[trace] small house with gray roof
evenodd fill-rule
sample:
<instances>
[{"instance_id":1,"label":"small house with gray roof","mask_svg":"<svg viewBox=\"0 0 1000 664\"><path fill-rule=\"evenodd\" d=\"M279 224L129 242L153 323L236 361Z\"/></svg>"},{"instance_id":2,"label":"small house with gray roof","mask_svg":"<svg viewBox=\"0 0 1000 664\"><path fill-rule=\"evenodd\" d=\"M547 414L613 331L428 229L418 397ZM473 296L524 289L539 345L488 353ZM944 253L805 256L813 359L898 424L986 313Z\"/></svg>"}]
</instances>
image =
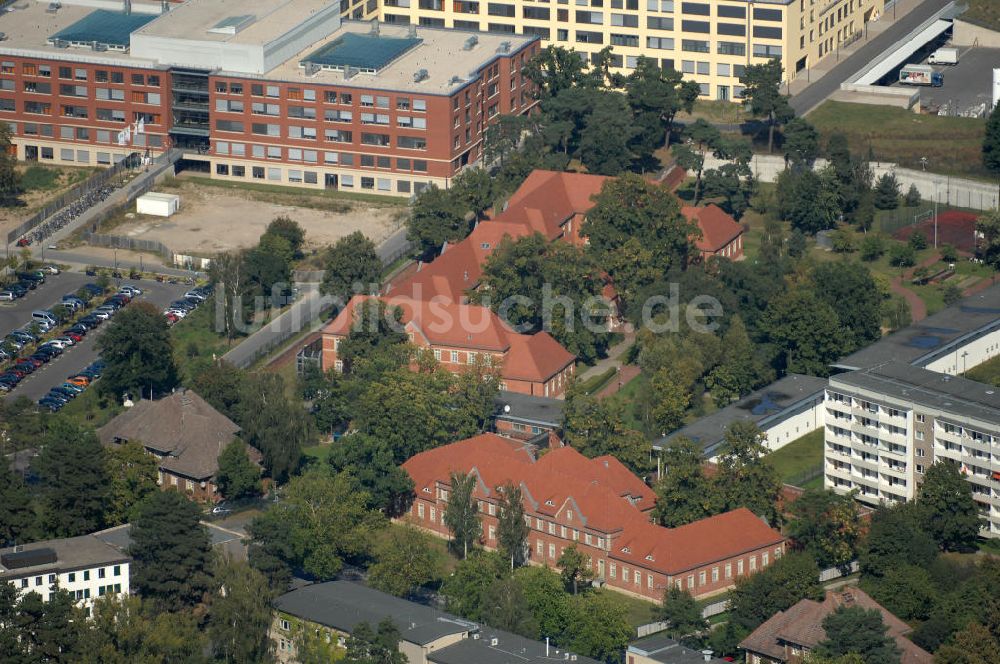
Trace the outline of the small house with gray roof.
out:
<instances>
[{"instance_id":1,"label":"small house with gray roof","mask_svg":"<svg viewBox=\"0 0 1000 664\"><path fill-rule=\"evenodd\" d=\"M155 401L142 400L98 430L100 441L106 445L117 445L129 441L139 441L158 461L158 483L163 489L176 488L195 500L216 501L220 499L214 477L218 471L218 458L223 450L240 432L240 427L191 390L182 389ZM252 460L259 462L261 454L253 448L248 448Z\"/></svg>"}]
</instances>

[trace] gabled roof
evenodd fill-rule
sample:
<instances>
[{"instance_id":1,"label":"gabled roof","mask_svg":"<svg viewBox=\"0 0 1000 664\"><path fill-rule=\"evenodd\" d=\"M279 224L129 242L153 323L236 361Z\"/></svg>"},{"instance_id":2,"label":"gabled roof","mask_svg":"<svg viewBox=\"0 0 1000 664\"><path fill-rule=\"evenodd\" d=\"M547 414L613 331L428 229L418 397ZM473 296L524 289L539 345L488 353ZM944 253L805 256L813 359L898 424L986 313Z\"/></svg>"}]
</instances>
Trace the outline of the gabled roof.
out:
<instances>
[{"instance_id":1,"label":"gabled roof","mask_svg":"<svg viewBox=\"0 0 1000 664\"><path fill-rule=\"evenodd\" d=\"M426 340L429 345L460 348L503 354L503 363L500 374L503 379L524 380L544 383L575 361L575 357L567 351L546 332L529 335L516 333L490 309L476 305L457 303L448 299L417 300L403 295L374 298L360 295L353 297L335 319L324 328L324 334L347 336L355 322L361 304L371 299L379 299L391 307L399 308L402 315L401 320L408 330Z\"/></svg>"},{"instance_id":2,"label":"gabled roof","mask_svg":"<svg viewBox=\"0 0 1000 664\"><path fill-rule=\"evenodd\" d=\"M742 649L768 656L783 662L787 661L783 644L787 642L811 650L826 638L822 623L826 616L842 606L858 606L868 610L879 610L888 629L888 635L894 638L902 653L901 664L930 664L934 657L904 637L912 630L908 625L879 604L862 590L854 587L828 591L822 603L805 598L787 610L776 614L762 624L739 644Z\"/></svg>"},{"instance_id":3,"label":"gabled roof","mask_svg":"<svg viewBox=\"0 0 1000 664\"><path fill-rule=\"evenodd\" d=\"M510 199L506 208L495 220L500 221L526 224L534 231L541 232L551 240L562 234L562 224L576 214L585 215L594 205L593 197L599 193L608 177L588 174L535 170L526 179Z\"/></svg>"},{"instance_id":4,"label":"gabled roof","mask_svg":"<svg viewBox=\"0 0 1000 664\"><path fill-rule=\"evenodd\" d=\"M520 484L525 491L526 508L535 513L552 516L574 509L573 521L599 532L619 534L609 554L611 558L671 575L682 573L692 568L782 543L785 538L745 508L708 518L672 530L650 523L647 511L653 507L655 498L652 490L613 457L587 459L571 446L550 450L535 460L522 443L493 434L484 434L418 454L402 464L413 480L417 496L433 494L436 484L449 484L451 472L476 472L482 481L480 498L493 498L492 489L509 481Z\"/></svg>"},{"instance_id":5,"label":"gabled roof","mask_svg":"<svg viewBox=\"0 0 1000 664\"><path fill-rule=\"evenodd\" d=\"M240 431L240 427L219 412L193 391L182 389L155 401L141 400L97 431L100 439L105 444L127 441L138 441L145 447L163 456L159 468L197 480L211 478L218 469L218 456Z\"/></svg>"},{"instance_id":6,"label":"gabled roof","mask_svg":"<svg viewBox=\"0 0 1000 664\"><path fill-rule=\"evenodd\" d=\"M702 237L696 239L696 246L701 251L714 253L722 249L738 237L743 231L742 226L714 203L703 207L682 206L682 214L690 221L696 223L701 231Z\"/></svg>"},{"instance_id":7,"label":"gabled roof","mask_svg":"<svg viewBox=\"0 0 1000 664\"><path fill-rule=\"evenodd\" d=\"M446 245L441 254L431 263L421 265L416 273L393 287L389 295L399 295L428 300L436 297L445 298L454 302L463 302L467 291L479 285L483 270L483 264L505 237L516 239L530 234L530 229L523 224L486 221L477 225L467 238L453 245Z\"/></svg>"}]
</instances>

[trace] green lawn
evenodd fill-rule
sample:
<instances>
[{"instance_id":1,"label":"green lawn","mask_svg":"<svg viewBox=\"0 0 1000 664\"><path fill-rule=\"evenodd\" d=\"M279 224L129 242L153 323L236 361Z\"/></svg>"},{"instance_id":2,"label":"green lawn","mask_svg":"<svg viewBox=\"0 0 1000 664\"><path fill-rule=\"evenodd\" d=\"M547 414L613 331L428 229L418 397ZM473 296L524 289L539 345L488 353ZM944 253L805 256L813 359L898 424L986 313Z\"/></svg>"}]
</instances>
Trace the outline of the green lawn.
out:
<instances>
[{"instance_id":1,"label":"green lawn","mask_svg":"<svg viewBox=\"0 0 1000 664\"><path fill-rule=\"evenodd\" d=\"M783 482L805 488L812 488L816 486L822 486L822 475L811 477L817 470L821 470L823 465L823 458L824 430L820 428L801 437L778 450L769 454L767 458L771 461Z\"/></svg>"},{"instance_id":2,"label":"green lawn","mask_svg":"<svg viewBox=\"0 0 1000 664\"><path fill-rule=\"evenodd\" d=\"M58 412L60 417L65 417L82 426L95 429L100 428L124 410L122 404L109 398L102 398L98 391L100 381L80 394Z\"/></svg>"},{"instance_id":3,"label":"green lawn","mask_svg":"<svg viewBox=\"0 0 1000 664\"><path fill-rule=\"evenodd\" d=\"M647 600L640 599L607 589L600 589L593 591L599 594L603 594L613 602L621 605L625 610L627 614L627 619L631 626L636 627L653 622L652 611L655 604Z\"/></svg>"},{"instance_id":4,"label":"green lawn","mask_svg":"<svg viewBox=\"0 0 1000 664\"><path fill-rule=\"evenodd\" d=\"M969 379L993 385L1000 386L1000 355L966 372L965 376Z\"/></svg>"},{"instance_id":5,"label":"green lawn","mask_svg":"<svg viewBox=\"0 0 1000 664\"><path fill-rule=\"evenodd\" d=\"M183 378L188 381L202 368L228 351L230 347L223 336L215 331L215 309L214 298L210 298L204 304L193 311L186 317L174 325L171 331L173 339L175 360ZM239 343L238 338L233 343Z\"/></svg>"},{"instance_id":6,"label":"green lawn","mask_svg":"<svg viewBox=\"0 0 1000 664\"><path fill-rule=\"evenodd\" d=\"M976 24L994 30L1000 30L1000 4L995 0L967 0L968 9L959 17L961 20Z\"/></svg>"},{"instance_id":7,"label":"green lawn","mask_svg":"<svg viewBox=\"0 0 1000 664\"><path fill-rule=\"evenodd\" d=\"M832 133L839 132L847 136L852 153L870 157L875 160L895 162L905 167L921 169L921 157L927 157L929 170L938 173L985 178L989 177L981 162L981 149L985 128L985 120L977 119L923 115L899 108L827 101L809 114L808 118L820 132L823 145ZM1000 5L993 0L980 0L985 5L990 5L995 13L1000 12Z\"/></svg>"},{"instance_id":8,"label":"green lawn","mask_svg":"<svg viewBox=\"0 0 1000 664\"><path fill-rule=\"evenodd\" d=\"M181 188L186 181L202 186L253 192L285 198L290 197L297 199L302 207L326 207L335 202L361 201L391 206L405 207L409 204L406 197L384 196L335 190L303 188L290 192L287 186L261 184L249 182L226 181L196 176L187 176L182 178L166 178L160 188ZM315 205L316 200L326 201L327 205Z\"/></svg>"}]
</instances>

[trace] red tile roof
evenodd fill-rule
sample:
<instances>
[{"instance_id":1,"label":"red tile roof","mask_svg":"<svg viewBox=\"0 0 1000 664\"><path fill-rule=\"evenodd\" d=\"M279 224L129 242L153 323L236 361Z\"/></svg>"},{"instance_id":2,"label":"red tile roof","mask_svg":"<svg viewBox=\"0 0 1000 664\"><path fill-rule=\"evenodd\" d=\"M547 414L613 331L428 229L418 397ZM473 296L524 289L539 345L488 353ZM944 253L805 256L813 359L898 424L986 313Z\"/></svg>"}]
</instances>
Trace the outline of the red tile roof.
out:
<instances>
[{"instance_id":1,"label":"red tile roof","mask_svg":"<svg viewBox=\"0 0 1000 664\"><path fill-rule=\"evenodd\" d=\"M723 210L714 204L710 204L704 207L683 206L682 213L687 219L696 223L702 232L702 237L696 240L696 246L700 251L714 253L722 249L738 237L743 231L742 226Z\"/></svg>"},{"instance_id":2,"label":"red tile roof","mask_svg":"<svg viewBox=\"0 0 1000 664\"><path fill-rule=\"evenodd\" d=\"M829 591L822 602L804 599L785 611L776 613L742 641L739 645L743 649L764 655L782 662L788 661L783 642L812 649L826 638L822 623L825 617L841 606L859 606L866 609L879 611L888 629L889 636L893 637L902 653L901 664L931 664L933 656L904 637L912 628L879 604L862 590L851 587Z\"/></svg>"},{"instance_id":3,"label":"red tile roof","mask_svg":"<svg viewBox=\"0 0 1000 664\"><path fill-rule=\"evenodd\" d=\"M460 304L443 297L426 300L419 300L400 295L377 298L402 311L402 321L408 330L432 347L451 347L504 354L501 378L545 383L575 361L575 356L568 352L546 332L529 335L516 333L490 309L478 305ZM324 328L323 334L347 337L356 319L355 314L360 304L372 298L368 296L354 296L335 319Z\"/></svg>"},{"instance_id":4,"label":"red tile roof","mask_svg":"<svg viewBox=\"0 0 1000 664\"><path fill-rule=\"evenodd\" d=\"M508 481L518 482L523 487L527 510L537 514L556 515L569 506L586 527L605 533L619 533L609 554L611 558L671 575L766 547L781 545L785 538L745 508L708 518L674 529L665 528L651 523L645 511L654 506L655 494L613 457L587 459L571 446L550 450L534 460L520 443L491 434L479 436L418 454L402 465L413 479L418 497L426 486L432 491L437 482L448 484L451 471L476 472L482 480L480 497L490 497L493 488Z\"/></svg>"},{"instance_id":5,"label":"red tile roof","mask_svg":"<svg viewBox=\"0 0 1000 664\"><path fill-rule=\"evenodd\" d=\"M554 239L562 233L561 225L576 214L586 214L594 205L593 197L599 193L608 177L588 174L535 170L528 177L510 199L505 210L496 217L496 221L527 224L533 231L541 232L550 239Z\"/></svg>"},{"instance_id":6,"label":"red tile roof","mask_svg":"<svg viewBox=\"0 0 1000 664\"><path fill-rule=\"evenodd\" d=\"M478 285L482 275L484 262L506 236L514 239L531 234L531 230L525 224L489 221L478 224L468 237L452 246L447 246L441 255L430 263L421 265L418 272L392 287L390 295L403 295L420 299L440 297L456 302L464 301L465 293Z\"/></svg>"}]
</instances>

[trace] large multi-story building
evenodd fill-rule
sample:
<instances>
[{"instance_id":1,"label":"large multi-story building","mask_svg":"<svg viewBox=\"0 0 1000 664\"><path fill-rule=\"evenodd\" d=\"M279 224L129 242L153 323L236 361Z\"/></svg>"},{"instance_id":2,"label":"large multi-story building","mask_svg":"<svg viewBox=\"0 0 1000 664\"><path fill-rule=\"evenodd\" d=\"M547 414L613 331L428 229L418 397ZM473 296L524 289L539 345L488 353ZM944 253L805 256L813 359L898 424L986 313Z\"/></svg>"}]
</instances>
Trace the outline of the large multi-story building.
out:
<instances>
[{"instance_id":1,"label":"large multi-story building","mask_svg":"<svg viewBox=\"0 0 1000 664\"><path fill-rule=\"evenodd\" d=\"M588 459L571 447L560 447L536 456L532 445L493 434L484 434L418 454L402 464L414 482L415 499L405 519L444 538L450 534L444 519L450 492L453 471L476 476L475 494L482 526L482 544L489 549L498 548L498 513L503 487L508 481L521 488L526 524L530 527L525 547L529 563L555 567L565 549L575 545L586 557L597 582L614 590L658 602L671 585L688 591L697 598L719 594L734 586L737 578L756 572L777 560L785 551L785 538L744 507L672 529L651 523L650 514L655 506L655 493L612 455Z\"/></svg>"},{"instance_id":2,"label":"large multi-story building","mask_svg":"<svg viewBox=\"0 0 1000 664\"><path fill-rule=\"evenodd\" d=\"M988 523L983 532L987 536L1000 536L1000 397L994 387L957 376L939 373L899 362L890 362L873 368L836 375L830 378L825 397L825 437L824 464L825 486L841 493L856 491L857 500L873 505L914 499L927 468L936 461L946 459L959 464Z\"/></svg>"},{"instance_id":3,"label":"large multi-story building","mask_svg":"<svg viewBox=\"0 0 1000 664\"><path fill-rule=\"evenodd\" d=\"M68 591L84 606L90 606L97 597L107 594L130 594L130 557L93 534L76 537L44 541L4 549L0 549L0 581L12 584L22 596L34 592L46 602L56 588Z\"/></svg>"},{"instance_id":4,"label":"large multi-story building","mask_svg":"<svg viewBox=\"0 0 1000 664\"><path fill-rule=\"evenodd\" d=\"M866 23L880 16L885 0L623 0L506 0L502 1L454 0L381 0L380 19L393 23L478 30L511 35L539 36L545 43L576 49L588 63L605 47L612 47L612 64L626 73L635 67L639 56L645 56L674 69L700 84L702 98L735 100L743 93L739 78L746 65L762 63L768 58L780 58L787 79L862 36Z\"/></svg>"},{"instance_id":5,"label":"large multi-story building","mask_svg":"<svg viewBox=\"0 0 1000 664\"><path fill-rule=\"evenodd\" d=\"M179 5L124 2L123 9L108 9L114 4L68 0L52 3L31 1L10 6L0 18L0 120L10 124L19 159L66 164L107 165L135 152L155 153L174 146L184 150L185 165L219 178L410 196L431 184L445 186L461 168L480 159L484 130L494 117L529 112L535 102L521 68L539 48L537 37L479 33L345 20L341 17L374 14L373 1L331 3L321 0L191 0Z\"/></svg>"}]
</instances>

